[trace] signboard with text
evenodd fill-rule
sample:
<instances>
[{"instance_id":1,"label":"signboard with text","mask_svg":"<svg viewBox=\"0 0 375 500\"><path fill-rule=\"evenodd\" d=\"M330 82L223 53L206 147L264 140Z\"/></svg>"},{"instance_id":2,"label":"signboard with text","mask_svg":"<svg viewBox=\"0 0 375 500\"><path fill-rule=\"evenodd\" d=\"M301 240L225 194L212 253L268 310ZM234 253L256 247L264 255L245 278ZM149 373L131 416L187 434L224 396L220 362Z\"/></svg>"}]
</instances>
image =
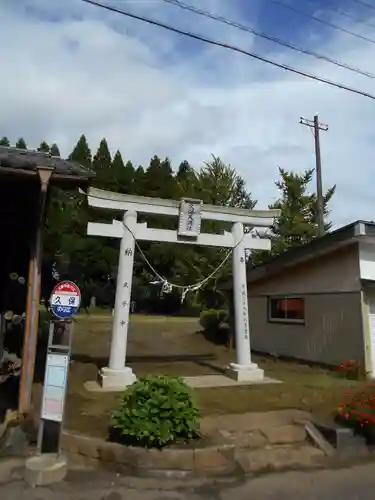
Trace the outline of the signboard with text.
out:
<instances>
[{"instance_id":1,"label":"signboard with text","mask_svg":"<svg viewBox=\"0 0 375 500\"><path fill-rule=\"evenodd\" d=\"M46 366L44 387L41 418L47 420L58 422L62 422L63 418L65 397L67 383L69 364L69 355L65 353L49 353L47 356Z\"/></svg>"},{"instance_id":2,"label":"signboard with text","mask_svg":"<svg viewBox=\"0 0 375 500\"><path fill-rule=\"evenodd\" d=\"M55 316L61 319L68 319L74 316L78 311L80 306L81 298L81 294L79 289L77 285L70 281L62 281L54 287L51 295L50 304L52 312Z\"/></svg>"},{"instance_id":3,"label":"signboard with text","mask_svg":"<svg viewBox=\"0 0 375 500\"><path fill-rule=\"evenodd\" d=\"M180 205L178 232L179 236L196 238L199 236L201 228L201 215L202 203L200 200L188 199L182 199Z\"/></svg>"}]
</instances>

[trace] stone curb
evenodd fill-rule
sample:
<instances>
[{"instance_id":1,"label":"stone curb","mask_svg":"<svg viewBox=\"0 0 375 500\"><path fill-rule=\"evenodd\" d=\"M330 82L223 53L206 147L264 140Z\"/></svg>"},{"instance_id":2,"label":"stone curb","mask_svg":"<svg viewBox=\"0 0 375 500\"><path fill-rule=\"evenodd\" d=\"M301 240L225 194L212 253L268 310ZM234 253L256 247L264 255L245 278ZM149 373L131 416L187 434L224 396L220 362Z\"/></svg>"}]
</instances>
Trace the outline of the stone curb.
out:
<instances>
[{"instance_id":1,"label":"stone curb","mask_svg":"<svg viewBox=\"0 0 375 500\"><path fill-rule=\"evenodd\" d=\"M61 442L62 448L68 455L79 456L90 463L100 465L122 473L133 475L154 475L158 473L166 473L174 471L180 475L223 475L233 473L237 466L235 458L235 446L230 444L223 444L204 448L166 449L161 450L129 447L116 443L109 442L96 438L63 431Z\"/></svg>"},{"instance_id":2,"label":"stone curb","mask_svg":"<svg viewBox=\"0 0 375 500\"><path fill-rule=\"evenodd\" d=\"M323 466L324 453L316 448L309 445L305 442L296 447L289 445L285 445L273 447L269 446L264 449L250 449L238 448L233 444L220 444L203 448L167 449L160 450L129 447L95 438L64 431L62 435L62 447L65 452L73 461L101 467L130 476L161 476L166 477L207 476L224 476L234 474L261 473L261 471L314 468Z\"/></svg>"}]
</instances>

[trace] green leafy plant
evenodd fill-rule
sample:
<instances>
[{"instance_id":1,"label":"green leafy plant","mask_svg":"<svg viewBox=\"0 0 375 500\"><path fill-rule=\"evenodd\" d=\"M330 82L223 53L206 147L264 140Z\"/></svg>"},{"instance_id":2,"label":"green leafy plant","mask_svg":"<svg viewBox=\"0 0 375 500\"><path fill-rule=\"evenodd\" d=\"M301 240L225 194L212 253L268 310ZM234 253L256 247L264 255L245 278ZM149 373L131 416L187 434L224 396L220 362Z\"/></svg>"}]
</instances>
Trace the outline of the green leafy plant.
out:
<instances>
[{"instance_id":1,"label":"green leafy plant","mask_svg":"<svg viewBox=\"0 0 375 500\"><path fill-rule=\"evenodd\" d=\"M121 441L125 444L148 447L161 447L179 440L187 441L199 437L199 421L200 413L195 401L194 393L181 378L166 376L148 376L140 379L126 389L122 396L119 406L113 413L111 419L112 427L117 430Z\"/></svg>"},{"instance_id":2,"label":"green leafy plant","mask_svg":"<svg viewBox=\"0 0 375 500\"><path fill-rule=\"evenodd\" d=\"M221 323L226 323L229 319L229 315L227 309L209 309L202 312L200 316L200 323L204 330L209 331L219 331Z\"/></svg>"}]
</instances>

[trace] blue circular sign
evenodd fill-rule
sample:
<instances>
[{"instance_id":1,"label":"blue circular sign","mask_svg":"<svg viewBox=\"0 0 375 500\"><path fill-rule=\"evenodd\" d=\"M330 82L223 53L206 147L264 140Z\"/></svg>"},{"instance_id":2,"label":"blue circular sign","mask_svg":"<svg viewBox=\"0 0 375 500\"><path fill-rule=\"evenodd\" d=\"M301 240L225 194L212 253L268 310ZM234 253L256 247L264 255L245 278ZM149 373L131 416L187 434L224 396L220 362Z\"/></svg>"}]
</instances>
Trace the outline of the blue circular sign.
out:
<instances>
[{"instance_id":1,"label":"blue circular sign","mask_svg":"<svg viewBox=\"0 0 375 500\"><path fill-rule=\"evenodd\" d=\"M81 300L81 294L78 286L74 283L70 281L62 281L54 287L51 295L50 302L51 309L53 314L57 317L61 319L68 319L76 315L79 309Z\"/></svg>"}]
</instances>

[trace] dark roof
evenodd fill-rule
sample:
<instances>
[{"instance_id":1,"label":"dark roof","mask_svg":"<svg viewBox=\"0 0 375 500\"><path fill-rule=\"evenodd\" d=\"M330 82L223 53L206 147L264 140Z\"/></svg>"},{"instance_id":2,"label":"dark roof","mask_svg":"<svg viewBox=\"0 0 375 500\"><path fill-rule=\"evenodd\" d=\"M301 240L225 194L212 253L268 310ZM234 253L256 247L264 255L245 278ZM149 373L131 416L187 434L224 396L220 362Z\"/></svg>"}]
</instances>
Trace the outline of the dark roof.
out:
<instances>
[{"instance_id":1,"label":"dark roof","mask_svg":"<svg viewBox=\"0 0 375 500\"><path fill-rule=\"evenodd\" d=\"M37 167L47 167L55 169L52 176L52 181L72 181L78 184L86 184L94 175L81 165L75 162L57 157L52 157L49 153L29 150L25 150L11 147L0 146L0 175L5 173L18 175L37 174Z\"/></svg>"},{"instance_id":2,"label":"dark roof","mask_svg":"<svg viewBox=\"0 0 375 500\"><path fill-rule=\"evenodd\" d=\"M371 237L375 236L375 222L371 222L359 220L349 224L315 239L308 243L291 249L273 258L268 261L252 268L250 266L247 273L249 282L254 282L281 271L287 267L292 267L297 264L317 257L317 256L332 252L341 247L348 245L357 241L359 237Z\"/></svg>"}]
</instances>

